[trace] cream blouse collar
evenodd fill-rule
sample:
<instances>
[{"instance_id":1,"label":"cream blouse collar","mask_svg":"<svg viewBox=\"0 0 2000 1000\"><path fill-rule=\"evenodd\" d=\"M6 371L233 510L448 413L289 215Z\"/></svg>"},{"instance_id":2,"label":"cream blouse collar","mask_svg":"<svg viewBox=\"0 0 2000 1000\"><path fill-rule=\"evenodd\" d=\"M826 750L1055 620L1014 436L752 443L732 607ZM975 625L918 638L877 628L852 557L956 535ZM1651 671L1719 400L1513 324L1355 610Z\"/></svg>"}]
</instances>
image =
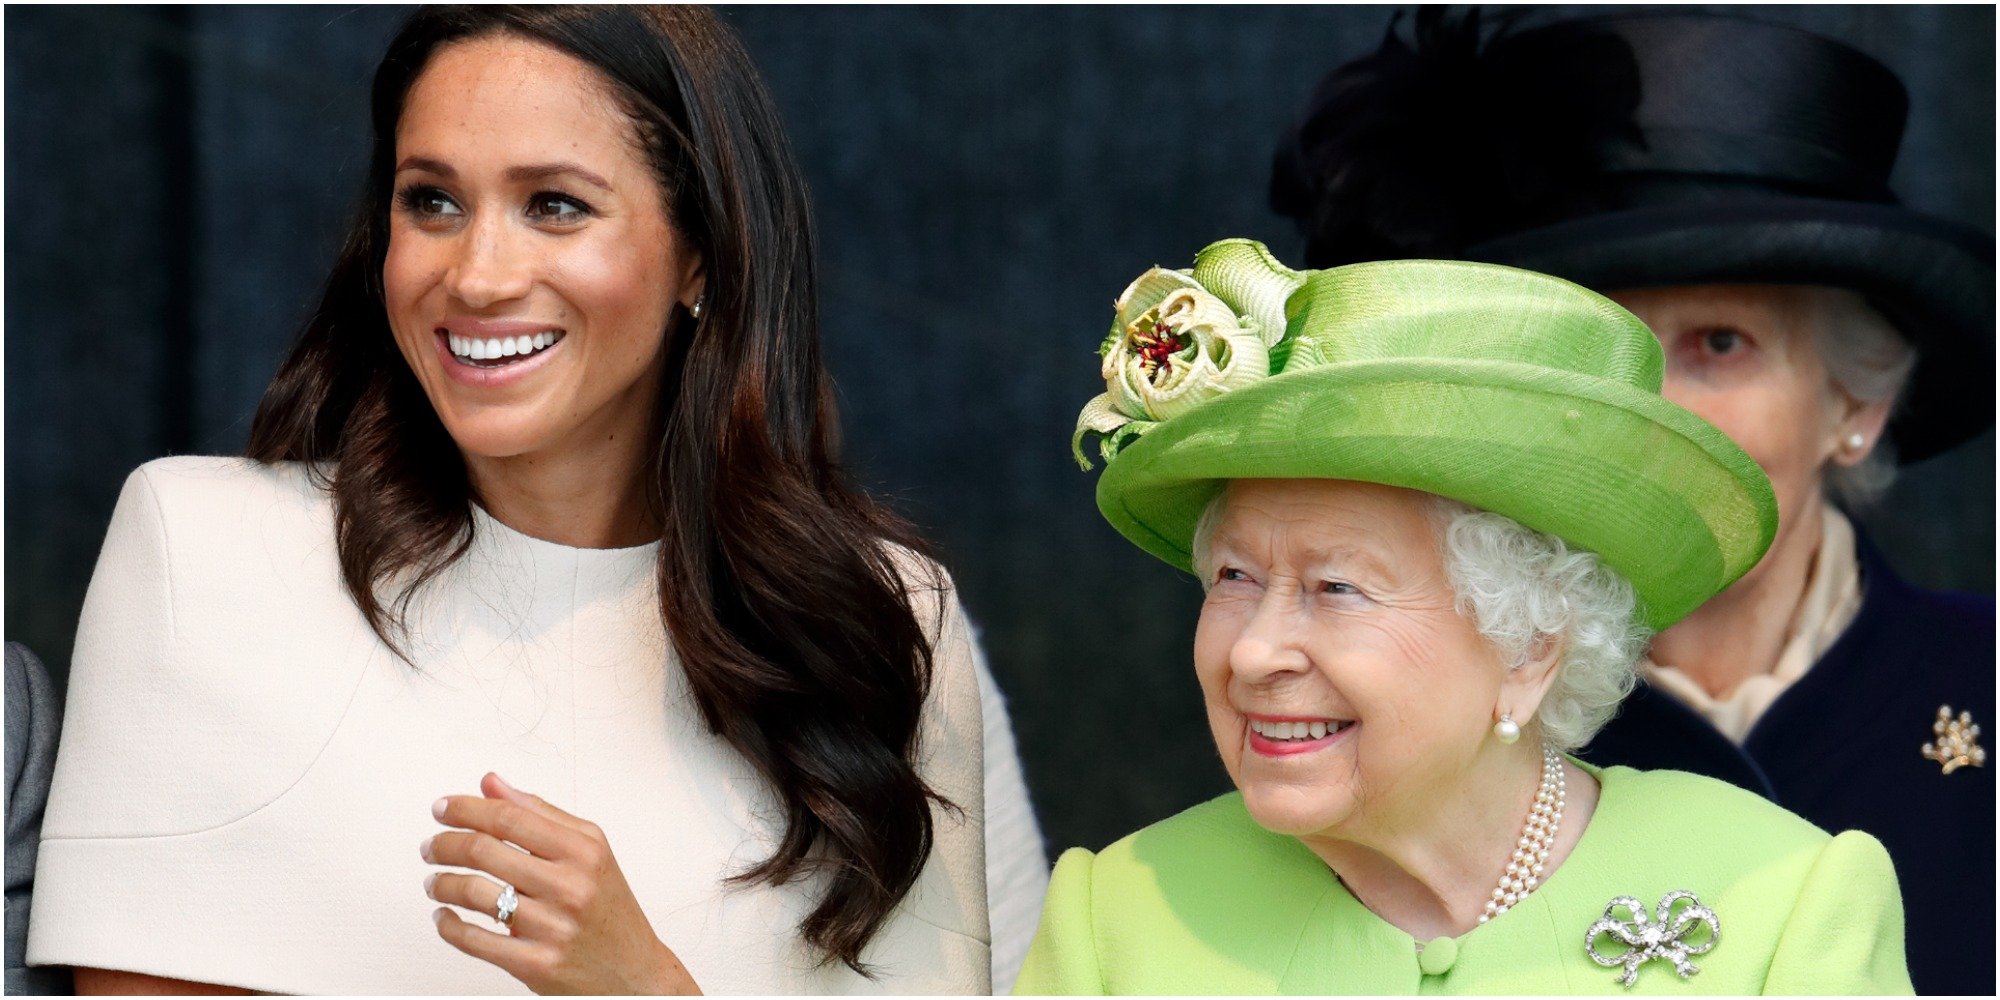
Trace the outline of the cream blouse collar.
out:
<instances>
[{"instance_id":1,"label":"cream blouse collar","mask_svg":"<svg viewBox=\"0 0 2000 1000\"><path fill-rule=\"evenodd\" d=\"M1752 675L1723 697L1714 697L1690 676L1674 666L1654 663L1649 655L1641 664L1641 673L1648 681L1702 715L1734 743L1741 743L1768 708L1812 667L1854 620L1861 606L1860 576L1853 527L1845 516L1829 504L1822 513L1823 534L1801 600L1776 663L1768 673Z\"/></svg>"}]
</instances>

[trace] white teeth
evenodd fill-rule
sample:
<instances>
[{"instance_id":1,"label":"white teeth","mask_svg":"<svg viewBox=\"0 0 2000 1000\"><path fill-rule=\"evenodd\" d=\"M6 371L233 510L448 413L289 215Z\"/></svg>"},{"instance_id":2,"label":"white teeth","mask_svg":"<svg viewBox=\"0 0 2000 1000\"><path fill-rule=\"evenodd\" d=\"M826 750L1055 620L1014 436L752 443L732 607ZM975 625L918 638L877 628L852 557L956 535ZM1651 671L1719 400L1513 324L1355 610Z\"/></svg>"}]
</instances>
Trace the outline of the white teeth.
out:
<instances>
[{"instance_id":1,"label":"white teeth","mask_svg":"<svg viewBox=\"0 0 2000 1000\"><path fill-rule=\"evenodd\" d=\"M1251 720L1248 726L1256 733L1272 740L1317 740L1342 731L1349 723L1320 721L1312 722L1267 722Z\"/></svg>"},{"instance_id":2,"label":"white teeth","mask_svg":"<svg viewBox=\"0 0 2000 1000\"><path fill-rule=\"evenodd\" d=\"M503 338L479 339L447 334L448 347L454 355L460 358L480 361L528 355L551 346L560 339L560 334L552 330L532 335L522 335Z\"/></svg>"}]
</instances>

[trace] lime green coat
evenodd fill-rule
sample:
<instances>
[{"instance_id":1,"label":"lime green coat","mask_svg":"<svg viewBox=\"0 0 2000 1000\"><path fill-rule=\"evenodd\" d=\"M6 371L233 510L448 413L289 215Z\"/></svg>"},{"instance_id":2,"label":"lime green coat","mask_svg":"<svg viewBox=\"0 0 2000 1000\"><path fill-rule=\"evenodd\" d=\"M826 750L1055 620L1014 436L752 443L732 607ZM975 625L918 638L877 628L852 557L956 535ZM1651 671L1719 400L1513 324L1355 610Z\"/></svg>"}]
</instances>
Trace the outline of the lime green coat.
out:
<instances>
[{"instance_id":1,"label":"lime green coat","mask_svg":"<svg viewBox=\"0 0 2000 1000\"><path fill-rule=\"evenodd\" d=\"M1072 848L1056 865L1040 926L1015 989L1020 994L1615 994L1911 993L1903 946L1902 908L1892 864L1880 843L1859 831L1831 836L1762 799L1718 781L1682 772L1597 769L1603 795L1572 856L1521 904L1458 938L1439 938L1423 946L1361 905L1317 856L1294 838L1265 831L1248 816L1239 794L1228 794L1128 836L1098 854ZM1691 959L1700 971L1683 981L1665 959L1644 963L1630 990L1616 982L1622 969L1597 966L1584 951L1585 934L1615 896L1636 897L1652 913L1663 895L1689 889L1718 917L1721 933L1714 949ZM1607 937L1598 946L1608 956L1626 950Z\"/></svg>"}]
</instances>

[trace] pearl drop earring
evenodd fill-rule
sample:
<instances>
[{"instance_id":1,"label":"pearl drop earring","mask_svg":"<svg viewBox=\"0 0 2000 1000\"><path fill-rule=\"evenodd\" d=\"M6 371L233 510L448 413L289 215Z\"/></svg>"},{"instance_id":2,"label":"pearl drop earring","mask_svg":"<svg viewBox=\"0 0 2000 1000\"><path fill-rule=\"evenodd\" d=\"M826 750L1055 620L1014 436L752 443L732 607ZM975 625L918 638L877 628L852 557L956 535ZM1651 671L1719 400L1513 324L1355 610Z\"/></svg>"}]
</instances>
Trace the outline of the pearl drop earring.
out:
<instances>
[{"instance_id":1,"label":"pearl drop earring","mask_svg":"<svg viewBox=\"0 0 2000 1000\"><path fill-rule=\"evenodd\" d=\"M1503 744L1512 745L1520 739L1521 731L1519 725L1512 720L1510 714L1504 712L1499 721L1495 723L1493 730L1496 737Z\"/></svg>"},{"instance_id":2,"label":"pearl drop earring","mask_svg":"<svg viewBox=\"0 0 2000 1000\"><path fill-rule=\"evenodd\" d=\"M702 318L705 312L705 293L698 296L694 303L689 307L689 312L694 319L699 320Z\"/></svg>"}]
</instances>

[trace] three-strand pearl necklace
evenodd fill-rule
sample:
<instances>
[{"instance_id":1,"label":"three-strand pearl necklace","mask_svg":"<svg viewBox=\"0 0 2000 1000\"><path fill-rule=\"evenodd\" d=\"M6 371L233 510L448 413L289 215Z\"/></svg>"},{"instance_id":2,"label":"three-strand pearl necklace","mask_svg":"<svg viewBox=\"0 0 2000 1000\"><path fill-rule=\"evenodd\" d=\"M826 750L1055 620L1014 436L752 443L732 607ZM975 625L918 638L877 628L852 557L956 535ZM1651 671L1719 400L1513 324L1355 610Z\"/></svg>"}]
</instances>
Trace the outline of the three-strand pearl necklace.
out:
<instances>
[{"instance_id":1,"label":"three-strand pearl necklace","mask_svg":"<svg viewBox=\"0 0 2000 1000\"><path fill-rule=\"evenodd\" d=\"M1478 921L1482 925L1520 902L1542 882L1549 854L1555 843L1565 807L1565 785L1562 756L1551 748L1545 748L1543 773L1534 803L1509 863Z\"/></svg>"}]
</instances>

